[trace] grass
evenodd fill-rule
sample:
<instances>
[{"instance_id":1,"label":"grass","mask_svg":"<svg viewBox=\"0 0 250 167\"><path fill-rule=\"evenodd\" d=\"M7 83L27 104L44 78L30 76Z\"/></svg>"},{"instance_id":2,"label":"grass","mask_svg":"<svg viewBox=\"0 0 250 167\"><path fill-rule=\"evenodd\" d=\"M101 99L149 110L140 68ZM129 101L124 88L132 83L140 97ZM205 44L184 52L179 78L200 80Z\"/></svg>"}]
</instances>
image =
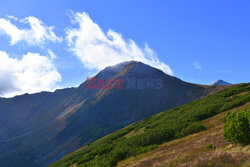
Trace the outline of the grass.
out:
<instances>
[{"instance_id":1,"label":"grass","mask_svg":"<svg viewBox=\"0 0 250 167\"><path fill-rule=\"evenodd\" d=\"M141 129L134 130L129 132L129 133L124 136L125 137L127 138L138 135L144 132L145 130L145 128L141 128Z\"/></svg>"},{"instance_id":2,"label":"grass","mask_svg":"<svg viewBox=\"0 0 250 167\"><path fill-rule=\"evenodd\" d=\"M233 166L237 167L250 165L250 145L244 147L239 145L233 145L225 141L222 136L222 132L225 122L223 122L223 118L226 117L227 113L233 111L241 110L246 108L250 108L250 102L244 105L221 113L209 118L202 121L202 123L207 129L207 130L178 139L168 142L161 144L157 149L141 155L135 157L131 157L118 163L118 167L133 166L133 167L146 166L163 166L167 167L182 166L228 166ZM217 147L212 149L207 149L208 144Z\"/></svg>"},{"instance_id":3,"label":"grass","mask_svg":"<svg viewBox=\"0 0 250 167\"><path fill-rule=\"evenodd\" d=\"M227 145L222 136L222 129L224 124L223 119L226 113L230 110L247 104L250 100L250 84L241 84L216 93L207 97L164 112L135 123L127 127L117 131L75 152L50 165L53 166L61 166L61 167L74 165L81 166L150 166L157 166L170 163L178 163L194 157L196 152L200 154L207 151L206 147L208 144L212 144L219 148L225 147Z\"/></svg>"}]
</instances>

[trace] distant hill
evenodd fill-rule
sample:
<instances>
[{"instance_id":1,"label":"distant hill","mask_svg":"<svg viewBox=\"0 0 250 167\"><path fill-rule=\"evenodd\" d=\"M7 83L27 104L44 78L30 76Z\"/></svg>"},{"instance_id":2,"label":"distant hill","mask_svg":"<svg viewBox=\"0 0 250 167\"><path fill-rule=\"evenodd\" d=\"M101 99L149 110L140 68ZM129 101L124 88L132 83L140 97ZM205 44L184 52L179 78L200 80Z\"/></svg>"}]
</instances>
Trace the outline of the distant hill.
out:
<instances>
[{"instance_id":1,"label":"distant hill","mask_svg":"<svg viewBox=\"0 0 250 167\"><path fill-rule=\"evenodd\" d=\"M8 167L9 166L45 166L90 143L104 136L135 122L167 110L206 96L217 91L226 88L219 86L205 86L188 83L177 78L166 74L160 70L151 67L140 62L132 61L128 61L114 66L108 67L98 73L95 77L100 86L109 79L122 82L121 88L117 88L117 83L115 89L92 89L90 84L86 81L76 88L61 89L54 92L44 92L33 94L26 94L12 98L0 98L0 166Z\"/></svg>"},{"instance_id":2,"label":"distant hill","mask_svg":"<svg viewBox=\"0 0 250 167\"><path fill-rule=\"evenodd\" d=\"M213 81L212 85L222 85L222 86L226 85L230 85L232 84L222 80L218 80L214 82Z\"/></svg>"},{"instance_id":3,"label":"distant hill","mask_svg":"<svg viewBox=\"0 0 250 167\"><path fill-rule=\"evenodd\" d=\"M131 166L135 167L154 166L176 166L180 165L187 166L240 166L249 162L249 149L240 147L229 146L227 142L223 140L222 134L223 120L227 112L231 110L237 110L246 108L250 109L250 83L234 86L209 96L172 109L166 111L130 125L86 146L54 163L49 167L84 166L90 166L94 167L107 166ZM223 150L212 151L217 147ZM172 140L174 142L168 142ZM250 133L246 131L245 133Z\"/></svg>"}]
</instances>

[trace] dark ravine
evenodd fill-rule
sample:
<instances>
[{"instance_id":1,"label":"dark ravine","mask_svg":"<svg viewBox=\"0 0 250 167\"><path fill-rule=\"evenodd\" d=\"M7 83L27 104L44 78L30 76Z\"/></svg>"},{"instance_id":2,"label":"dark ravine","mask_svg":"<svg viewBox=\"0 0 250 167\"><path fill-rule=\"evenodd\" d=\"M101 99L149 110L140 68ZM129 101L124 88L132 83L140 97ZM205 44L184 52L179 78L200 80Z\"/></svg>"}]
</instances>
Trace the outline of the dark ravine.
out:
<instances>
[{"instance_id":1,"label":"dark ravine","mask_svg":"<svg viewBox=\"0 0 250 167\"><path fill-rule=\"evenodd\" d=\"M76 88L70 88L58 90L54 92L44 92L33 94L26 94L12 98L0 98L0 166L45 166L53 162L83 146L129 124L142 119L169 109L206 96L211 93L223 89L223 86L205 86L188 83L177 78L166 74L159 70L139 62L133 61L129 61L115 66L107 67L96 75L96 79L101 79L105 81L109 78L124 80L123 86L125 87L129 80L134 79L141 79L145 80L162 79L163 87L159 89L105 89L103 90L86 88L87 83L85 82Z\"/></svg>"}]
</instances>

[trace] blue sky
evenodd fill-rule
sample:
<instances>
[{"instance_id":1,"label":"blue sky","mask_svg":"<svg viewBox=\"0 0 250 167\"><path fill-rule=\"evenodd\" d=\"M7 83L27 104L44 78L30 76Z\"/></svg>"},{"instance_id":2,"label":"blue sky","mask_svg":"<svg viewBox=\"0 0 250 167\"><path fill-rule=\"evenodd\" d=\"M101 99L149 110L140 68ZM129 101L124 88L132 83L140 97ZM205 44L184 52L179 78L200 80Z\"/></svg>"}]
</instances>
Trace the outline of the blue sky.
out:
<instances>
[{"instance_id":1,"label":"blue sky","mask_svg":"<svg viewBox=\"0 0 250 167\"><path fill-rule=\"evenodd\" d=\"M137 1L133 0L80 0L62 1L56 0L52 1L46 0L0 0L0 19L2 19L2 30L0 24L0 59L5 55L1 63L21 66L13 71L0 66L0 81L10 86L0 86L0 95L19 94L15 92L35 92L43 89L47 90L59 87L77 86L84 81L86 77L92 75L109 63L109 62L101 63L100 62L111 57L115 60L110 62L111 64L119 61L133 58L147 62L153 66L157 66L166 72L189 82L204 84L209 84L217 79L221 79L233 83L249 82L250 76L250 5L250 1L212 0L208 1L192 0L187 1L183 0L176 1L158 0ZM32 22L32 18L36 18L46 30L41 38L34 36L39 34L29 31L26 38L7 35L8 28L4 28L3 23L9 22L20 30L29 30ZM28 63L36 56L34 66L41 66L36 70L31 65L27 68L24 64L24 56ZM19 80L19 85L27 85L27 90L15 84L9 82ZM96 46L96 40L101 41L103 45L98 45L99 50L92 49ZM22 77L29 74L32 70L33 77ZM50 51L55 54L56 58L51 57ZM37 84L45 80L44 85ZM101 50L107 54L100 55ZM48 72L47 76L39 74ZM28 87L37 87L37 89L29 89ZM45 66L47 70L41 72ZM10 17L15 16L17 20ZM68 36L73 33L73 37ZM127 47L122 49L118 47ZM118 56L121 51L121 57ZM26 80L35 80L31 82Z\"/></svg>"}]
</instances>

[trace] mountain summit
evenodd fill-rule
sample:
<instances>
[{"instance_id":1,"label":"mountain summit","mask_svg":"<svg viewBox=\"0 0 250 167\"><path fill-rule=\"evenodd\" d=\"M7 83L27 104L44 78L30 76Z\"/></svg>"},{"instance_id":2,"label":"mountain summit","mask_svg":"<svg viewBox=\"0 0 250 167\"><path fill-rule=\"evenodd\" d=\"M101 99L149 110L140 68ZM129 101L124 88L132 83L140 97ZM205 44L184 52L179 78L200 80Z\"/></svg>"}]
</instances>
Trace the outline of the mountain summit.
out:
<instances>
[{"instance_id":1,"label":"mountain summit","mask_svg":"<svg viewBox=\"0 0 250 167\"><path fill-rule=\"evenodd\" d=\"M91 82L86 81L76 88L70 88L58 90L54 92L44 92L33 94L27 94L10 98L0 98L0 166L45 166L78 149L83 146L127 125L174 107L178 106L205 96L222 88L215 86L205 86L188 83L177 78L166 74L162 71L140 62L132 61L128 61L114 66L108 67L98 73ZM112 88L105 86L110 85L109 81L119 81L120 85L116 85Z\"/></svg>"},{"instance_id":2,"label":"mountain summit","mask_svg":"<svg viewBox=\"0 0 250 167\"><path fill-rule=\"evenodd\" d=\"M222 80L218 80L214 82L210 85L221 85L222 86L226 85L230 85L232 84Z\"/></svg>"}]
</instances>

